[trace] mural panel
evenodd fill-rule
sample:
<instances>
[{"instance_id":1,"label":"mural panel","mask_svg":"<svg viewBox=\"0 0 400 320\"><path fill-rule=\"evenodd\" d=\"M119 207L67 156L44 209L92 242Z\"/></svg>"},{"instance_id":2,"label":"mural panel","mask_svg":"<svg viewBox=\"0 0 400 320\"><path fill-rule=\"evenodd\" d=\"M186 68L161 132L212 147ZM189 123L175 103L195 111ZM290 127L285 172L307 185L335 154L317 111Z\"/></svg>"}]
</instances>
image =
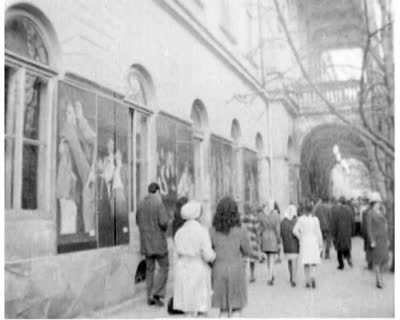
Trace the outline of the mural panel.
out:
<instances>
[{"instance_id":1,"label":"mural panel","mask_svg":"<svg viewBox=\"0 0 400 320\"><path fill-rule=\"evenodd\" d=\"M158 155L157 174L157 180L160 186L162 197L165 207L172 218L176 202L178 198L184 196L189 198L193 198L194 190L194 161L193 146L192 131L190 127L167 116L159 115L157 119L157 151Z\"/></svg>"},{"instance_id":2,"label":"mural panel","mask_svg":"<svg viewBox=\"0 0 400 320\"><path fill-rule=\"evenodd\" d=\"M257 205L259 200L258 187L258 172L257 153L247 149L243 150L244 181L245 185L244 192L245 192L244 196L245 202L251 205Z\"/></svg>"},{"instance_id":3,"label":"mural panel","mask_svg":"<svg viewBox=\"0 0 400 320\"><path fill-rule=\"evenodd\" d=\"M131 121L128 108L114 100L99 96L93 93L60 81L59 90L58 136L57 181L56 189L58 233L58 252L65 252L107 246L129 243L129 181L128 158L129 122Z\"/></svg>"},{"instance_id":4,"label":"mural panel","mask_svg":"<svg viewBox=\"0 0 400 320\"><path fill-rule=\"evenodd\" d=\"M96 247L95 190L95 177L94 166L96 159L97 140L96 135L96 99L95 94L60 82L59 93L57 155L57 180L56 185L58 236L59 251L84 249Z\"/></svg>"},{"instance_id":5,"label":"mural panel","mask_svg":"<svg viewBox=\"0 0 400 320\"><path fill-rule=\"evenodd\" d=\"M215 137L211 137L210 146L211 151L210 158L211 165L210 163L211 170L210 174L211 190L211 202L212 210L215 210L217 204L220 199L225 196L233 196L233 174L232 170L233 160L233 153L231 144Z\"/></svg>"}]
</instances>

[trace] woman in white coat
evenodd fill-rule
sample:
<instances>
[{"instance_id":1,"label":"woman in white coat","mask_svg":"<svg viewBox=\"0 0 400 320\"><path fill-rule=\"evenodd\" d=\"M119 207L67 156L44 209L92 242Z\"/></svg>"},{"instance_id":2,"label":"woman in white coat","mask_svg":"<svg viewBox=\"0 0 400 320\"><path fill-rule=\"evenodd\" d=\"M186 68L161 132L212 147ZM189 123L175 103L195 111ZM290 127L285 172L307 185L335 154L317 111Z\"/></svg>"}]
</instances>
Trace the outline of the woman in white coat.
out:
<instances>
[{"instance_id":1,"label":"woman in white coat","mask_svg":"<svg viewBox=\"0 0 400 320\"><path fill-rule=\"evenodd\" d=\"M215 253L212 249L211 239L208 230L199 222L202 212L202 208L200 203L195 201L190 201L181 208L181 217L186 221L182 227L178 230L174 238L176 259L174 278L174 293L173 306L175 310L180 310L195 317L199 313L207 313L211 306L211 296L212 292L211 283L211 267L207 264L215 260Z\"/></svg>"},{"instance_id":2,"label":"woman in white coat","mask_svg":"<svg viewBox=\"0 0 400 320\"><path fill-rule=\"evenodd\" d=\"M303 214L296 223L293 229L293 234L299 239L300 247L300 260L304 267L307 288L316 288L315 275L315 269L317 264L320 264L321 260L321 254L323 247L322 234L318 218L312 215L312 203L306 202L302 207Z\"/></svg>"}]
</instances>

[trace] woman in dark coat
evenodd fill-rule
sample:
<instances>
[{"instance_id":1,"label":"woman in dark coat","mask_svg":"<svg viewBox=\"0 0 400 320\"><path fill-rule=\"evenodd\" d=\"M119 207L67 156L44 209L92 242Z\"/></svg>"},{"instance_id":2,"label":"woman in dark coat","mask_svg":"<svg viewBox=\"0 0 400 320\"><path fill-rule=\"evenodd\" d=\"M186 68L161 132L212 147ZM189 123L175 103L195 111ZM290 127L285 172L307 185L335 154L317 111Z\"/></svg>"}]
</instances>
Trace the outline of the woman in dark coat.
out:
<instances>
[{"instance_id":1,"label":"woman in dark coat","mask_svg":"<svg viewBox=\"0 0 400 320\"><path fill-rule=\"evenodd\" d=\"M296 279L298 260L299 248L299 244L298 240L293 233L293 229L296 223L297 219L297 210L294 205L290 205L287 209L284 214L284 218L281 223L281 227L280 229L283 247L283 250L288 261L288 265L290 278L290 282L292 287L296 287Z\"/></svg>"},{"instance_id":2,"label":"woman in dark coat","mask_svg":"<svg viewBox=\"0 0 400 320\"><path fill-rule=\"evenodd\" d=\"M236 202L229 197L222 198L217 206L216 213L213 220L213 227L211 231L211 238L216 257L213 267L212 277L213 287L212 307L220 309L221 316L227 315L230 316L236 313L240 313L247 303L247 282L245 278L245 264L243 260L243 256L252 256L253 254L249 237L246 228L241 226L241 221Z\"/></svg>"},{"instance_id":3,"label":"woman in dark coat","mask_svg":"<svg viewBox=\"0 0 400 320\"><path fill-rule=\"evenodd\" d=\"M381 277L381 273L384 266L388 263L390 240L389 242L388 226L387 221L385 215L385 210L380 197L379 193L373 193L370 198L370 204L371 208L370 213L367 217L368 220L367 225L368 230L367 231L369 241L371 249L371 258L372 262L376 275L376 284L377 288L383 288L383 285Z\"/></svg>"}]
</instances>

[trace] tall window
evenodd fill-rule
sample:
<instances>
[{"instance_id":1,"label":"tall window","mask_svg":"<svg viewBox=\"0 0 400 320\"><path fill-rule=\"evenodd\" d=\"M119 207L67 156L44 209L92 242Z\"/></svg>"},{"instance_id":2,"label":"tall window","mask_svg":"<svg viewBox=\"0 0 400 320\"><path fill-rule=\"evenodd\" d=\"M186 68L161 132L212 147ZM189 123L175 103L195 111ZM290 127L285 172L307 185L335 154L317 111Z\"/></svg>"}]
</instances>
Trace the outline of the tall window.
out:
<instances>
[{"instance_id":1,"label":"tall window","mask_svg":"<svg viewBox=\"0 0 400 320\"><path fill-rule=\"evenodd\" d=\"M49 68L49 54L42 34L38 26L29 16L21 15L11 15L6 19L5 32L5 46L6 52L5 71L5 209L15 209L34 210L42 208L44 204L42 195L45 190L45 182L48 175L48 160L45 156L48 143L45 135L50 124L49 85L50 78L54 73Z\"/></svg>"}]
</instances>

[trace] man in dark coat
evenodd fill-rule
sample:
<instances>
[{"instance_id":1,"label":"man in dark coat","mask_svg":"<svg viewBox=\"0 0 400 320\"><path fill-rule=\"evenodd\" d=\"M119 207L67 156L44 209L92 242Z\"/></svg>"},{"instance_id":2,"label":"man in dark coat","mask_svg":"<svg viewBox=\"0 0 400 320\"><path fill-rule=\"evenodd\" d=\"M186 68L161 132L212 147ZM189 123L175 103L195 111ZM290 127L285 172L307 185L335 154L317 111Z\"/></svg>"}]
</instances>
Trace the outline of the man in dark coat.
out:
<instances>
[{"instance_id":1,"label":"man in dark coat","mask_svg":"<svg viewBox=\"0 0 400 320\"><path fill-rule=\"evenodd\" d=\"M332 240L331 229L331 212L332 208L329 203L327 198L319 199L319 200L314 208L314 212L315 216L319 219L321 229L324 243L324 259L330 259L330 249Z\"/></svg>"},{"instance_id":2,"label":"man in dark coat","mask_svg":"<svg viewBox=\"0 0 400 320\"><path fill-rule=\"evenodd\" d=\"M137 211L136 220L140 232L141 252L146 258L146 280L148 305L154 305L163 306L164 304L162 300L165 296L166 285L168 276L169 267L168 250L165 232L168 225L168 216L159 194L160 188L157 183L151 183L148 188L149 193L140 203ZM157 280L154 284L154 273L156 260L160 267Z\"/></svg>"},{"instance_id":3,"label":"man in dark coat","mask_svg":"<svg viewBox=\"0 0 400 320\"><path fill-rule=\"evenodd\" d=\"M344 267L343 258L346 258L350 267L352 267L351 253L351 249L352 235L354 231L354 218L351 209L346 205L344 197L340 197L339 204L332 208L332 234L334 242L335 247L337 251L338 262L339 264L338 269L343 269Z\"/></svg>"}]
</instances>

